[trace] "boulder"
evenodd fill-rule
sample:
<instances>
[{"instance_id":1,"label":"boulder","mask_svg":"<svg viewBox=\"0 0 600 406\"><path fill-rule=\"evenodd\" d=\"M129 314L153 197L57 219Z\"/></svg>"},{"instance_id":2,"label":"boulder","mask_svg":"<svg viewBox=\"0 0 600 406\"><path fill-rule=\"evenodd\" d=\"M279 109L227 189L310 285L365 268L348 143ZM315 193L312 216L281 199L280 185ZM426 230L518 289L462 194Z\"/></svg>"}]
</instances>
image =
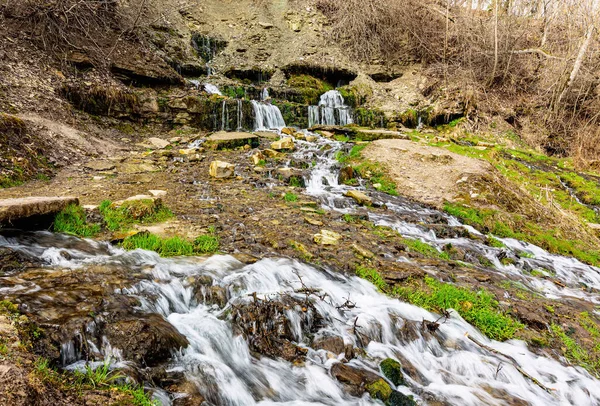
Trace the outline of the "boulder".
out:
<instances>
[{"instance_id":1,"label":"boulder","mask_svg":"<svg viewBox=\"0 0 600 406\"><path fill-rule=\"evenodd\" d=\"M213 161L210 165L210 169L209 173L211 177L222 179L223 178L228 178L234 176L235 166L227 162L221 161Z\"/></svg>"},{"instance_id":2,"label":"boulder","mask_svg":"<svg viewBox=\"0 0 600 406\"><path fill-rule=\"evenodd\" d=\"M345 347L343 339L339 336L329 335L323 335L325 336L318 337L314 339L312 347L315 349L322 349L330 352L334 354L338 355L345 352Z\"/></svg>"},{"instance_id":3,"label":"boulder","mask_svg":"<svg viewBox=\"0 0 600 406\"><path fill-rule=\"evenodd\" d=\"M272 139L270 140L275 140L280 137L279 136L276 132L264 131L258 131L254 132L254 134L261 138Z\"/></svg>"},{"instance_id":4,"label":"boulder","mask_svg":"<svg viewBox=\"0 0 600 406\"><path fill-rule=\"evenodd\" d=\"M349 364L335 363L330 370L331 375L339 381L343 385L347 392L353 396L362 396L367 390L367 386L383 380L380 376L372 372L348 365Z\"/></svg>"},{"instance_id":5,"label":"boulder","mask_svg":"<svg viewBox=\"0 0 600 406\"><path fill-rule=\"evenodd\" d=\"M359 191L355 190L348 190L344 195L344 196L353 198L356 202L358 204L362 206L369 206L373 203L371 198L365 194Z\"/></svg>"},{"instance_id":6,"label":"boulder","mask_svg":"<svg viewBox=\"0 0 600 406\"><path fill-rule=\"evenodd\" d=\"M250 133L240 132L230 132L220 131L209 136L206 141L206 145L214 147L216 149L231 149L241 147L248 145L251 147L255 148L259 146L259 141L258 136Z\"/></svg>"},{"instance_id":7,"label":"boulder","mask_svg":"<svg viewBox=\"0 0 600 406\"><path fill-rule=\"evenodd\" d=\"M272 149L277 151L284 150L294 150L295 146L293 139L293 138L289 137L287 138L283 138L279 140L272 143L271 142L271 147Z\"/></svg>"},{"instance_id":8,"label":"boulder","mask_svg":"<svg viewBox=\"0 0 600 406\"><path fill-rule=\"evenodd\" d=\"M9 223L35 216L43 216L56 214L72 204L79 205L79 199L74 197L28 197L26 198L20 198L0 200L0 224L5 223Z\"/></svg>"},{"instance_id":9,"label":"boulder","mask_svg":"<svg viewBox=\"0 0 600 406\"><path fill-rule=\"evenodd\" d=\"M340 169L340 171L338 177L338 183L343 184L348 181L354 178L355 178L355 174L354 170L352 166L348 165Z\"/></svg>"},{"instance_id":10,"label":"boulder","mask_svg":"<svg viewBox=\"0 0 600 406\"><path fill-rule=\"evenodd\" d=\"M281 155L282 154L272 149L267 149L263 151L263 154L267 157L271 158L275 158Z\"/></svg>"},{"instance_id":11,"label":"boulder","mask_svg":"<svg viewBox=\"0 0 600 406\"><path fill-rule=\"evenodd\" d=\"M149 144L154 147L160 149L166 148L166 147L170 145L170 142L160 138L152 137L148 139Z\"/></svg>"},{"instance_id":12,"label":"boulder","mask_svg":"<svg viewBox=\"0 0 600 406\"><path fill-rule=\"evenodd\" d=\"M315 234L313 238L315 243L322 245L337 245L342 236L335 232L327 230L321 230L321 233Z\"/></svg>"},{"instance_id":13,"label":"boulder","mask_svg":"<svg viewBox=\"0 0 600 406\"><path fill-rule=\"evenodd\" d=\"M286 127L281 130L282 135L283 134L288 135L293 135L295 132L294 128Z\"/></svg>"},{"instance_id":14,"label":"boulder","mask_svg":"<svg viewBox=\"0 0 600 406\"><path fill-rule=\"evenodd\" d=\"M316 136L312 135L308 135L304 137L307 142L316 142L318 138Z\"/></svg>"},{"instance_id":15,"label":"boulder","mask_svg":"<svg viewBox=\"0 0 600 406\"><path fill-rule=\"evenodd\" d=\"M105 335L112 346L121 350L125 359L132 360L141 364L150 366L155 365L170 358L172 351L187 347L188 343L187 339L160 315L156 314L151 314L133 318L133 317L120 320L113 323L108 323L104 331Z\"/></svg>"},{"instance_id":16,"label":"boulder","mask_svg":"<svg viewBox=\"0 0 600 406\"><path fill-rule=\"evenodd\" d=\"M261 162L265 160L265 155L261 152L259 151L251 156L251 160L252 162L255 166L260 164Z\"/></svg>"}]
</instances>

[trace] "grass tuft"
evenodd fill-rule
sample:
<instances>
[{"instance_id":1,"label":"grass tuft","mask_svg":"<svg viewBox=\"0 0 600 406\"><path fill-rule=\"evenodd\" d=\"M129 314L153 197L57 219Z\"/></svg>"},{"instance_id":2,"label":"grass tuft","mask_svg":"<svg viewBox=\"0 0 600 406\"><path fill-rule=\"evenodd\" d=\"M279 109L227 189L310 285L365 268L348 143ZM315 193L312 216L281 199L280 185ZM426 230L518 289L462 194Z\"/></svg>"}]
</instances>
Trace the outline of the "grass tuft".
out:
<instances>
[{"instance_id":1,"label":"grass tuft","mask_svg":"<svg viewBox=\"0 0 600 406\"><path fill-rule=\"evenodd\" d=\"M129 250L139 249L157 252L161 257L190 256L217 252L219 245L218 237L212 232L209 234L197 237L194 242L190 242L179 237L163 238L150 233L144 232L126 238L121 244L122 248Z\"/></svg>"},{"instance_id":2,"label":"grass tuft","mask_svg":"<svg viewBox=\"0 0 600 406\"><path fill-rule=\"evenodd\" d=\"M83 208L77 205L69 205L59 213L56 216L54 221L53 230L58 233L64 233L86 238L94 236L100 232L100 226L96 224L88 224L85 212Z\"/></svg>"}]
</instances>

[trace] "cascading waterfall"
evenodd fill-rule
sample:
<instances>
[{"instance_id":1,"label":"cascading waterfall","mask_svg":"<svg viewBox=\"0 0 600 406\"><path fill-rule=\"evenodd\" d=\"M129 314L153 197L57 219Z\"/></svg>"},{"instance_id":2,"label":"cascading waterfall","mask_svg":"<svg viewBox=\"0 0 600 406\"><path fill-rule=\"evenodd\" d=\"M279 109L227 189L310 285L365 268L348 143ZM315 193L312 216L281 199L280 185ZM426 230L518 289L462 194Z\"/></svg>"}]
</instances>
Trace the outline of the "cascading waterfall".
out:
<instances>
[{"instance_id":1,"label":"cascading waterfall","mask_svg":"<svg viewBox=\"0 0 600 406\"><path fill-rule=\"evenodd\" d=\"M344 98L338 90L332 90L323 94L320 98L318 106L309 106L309 127L319 124L324 125L346 125L352 123L351 108L345 104Z\"/></svg>"},{"instance_id":2,"label":"cascading waterfall","mask_svg":"<svg viewBox=\"0 0 600 406\"><path fill-rule=\"evenodd\" d=\"M263 88L261 92L261 101L266 101L270 96L267 88Z\"/></svg>"},{"instance_id":3,"label":"cascading waterfall","mask_svg":"<svg viewBox=\"0 0 600 406\"><path fill-rule=\"evenodd\" d=\"M243 129L243 103L241 99L238 99L237 102L237 129L238 131Z\"/></svg>"},{"instance_id":4,"label":"cascading waterfall","mask_svg":"<svg viewBox=\"0 0 600 406\"><path fill-rule=\"evenodd\" d=\"M221 129L222 131L229 130L228 124L229 122L229 109L228 111L226 100L222 100L221 119Z\"/></svg>"},{"instance_id":5,"label":"cascading waterfall","mask_svg":"<svg viewBox=\"0 0 600 406\"><path fill-rule=\"evenodd\" d=\"M254 130L267 130L280 129L286 126L284 119L278 107L269 103L254 101L253 99L252 104L255 116Z\"/></svg>"},{"instance_id":6,"label":"cascading waterfall","mask_svg":"<svg viewBox=\"0 0 600 406\"><path fill-rule=\"evenodd\" d=\"M0 246L7 246L46 258L53 268L84 269L91 264L125 267L133 272L152 272L150 277L117 293L134 296L139 300L142 310L161 314L189 340L189 346L173 355L167 370L182 372L211 404L240 406L255 405L350 405L361 406L382 404L366 396L359 398L349 395L331 375L330 370L345 357L344 353L331 355L325 350L312 348L313 337L339 336L345 344L363 349L347 364L379 374L378 362L386 358L399 359L410 373L406 375L407 385L393 388L426 404L431 401L464 406L519 404L539 406L571 404L592 406L600 403L600 383L582 369L566 366L548 357L535 355L520 341L498 342L489 340L462 319L456 312L432 335L419 327L423 320L435 321L438 316L417 307L383 295L366 280L320 269L288 259L264 259L246 267L231 256L214 256L205 260L193 258L164 259L153 253L142 251L125 252L119 249L99 250L94 243L70 237L56 237L64 240L54 248L51 233L38 233L40 237L22 239L0 237ZM280 359L254 356L247 341L235 332L232 312L257 302L272 303L288 300L311 301L310 309L292 305L281 316L288 320L290 333L297 345L306 349L306 361L299 366ZM64 360L75 361L77 354L72 345L63 345ZM225 301L211 300L210 291L224 291ZM200 277L207 288L199 294L194 284ZM106 352L119 359L119 351L106 343ZM551 390L550 394L524 375L523 371ZM9 295L20 286L9 284L3 293ZM465 332L486 346L482 348L466 337ZM165 393L160 394L163 404L171 404ZM70 247L87 245L90 249L79 250ZM66 369L82 368L81 361ZM314 292L307 300L306 291Z\"/></svg>"}]
</instances>

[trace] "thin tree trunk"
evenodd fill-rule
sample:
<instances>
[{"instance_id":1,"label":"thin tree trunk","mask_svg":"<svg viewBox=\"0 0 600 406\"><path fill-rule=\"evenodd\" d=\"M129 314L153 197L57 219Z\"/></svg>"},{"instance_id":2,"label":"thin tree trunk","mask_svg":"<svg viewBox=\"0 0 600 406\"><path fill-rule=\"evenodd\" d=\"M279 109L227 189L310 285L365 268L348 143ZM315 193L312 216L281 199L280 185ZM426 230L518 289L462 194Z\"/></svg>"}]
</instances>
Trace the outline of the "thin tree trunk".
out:
<instances>
[{"instance_id":1,"label":"thin tree trunk","mask_svg":"<svg viewBox=\"0 0 600 406\"><path fill-rule=\"evenodd\" d=\"M558 97L555 105L555 109L559 108L561 102L565 96L571 89L580 71L588 49L592 41L594 32L596 28L595 23L595 18L592 17L584 39L579 49L579 51L566 85ZM598 3L598 0L595 0L592 7L592 16L595 16Z\"/></svg>"},{"instance_id":2,"label":"thin tree trunk","mask_svg":"<svg viewBox=\"0 0 600 406\"><path fill-rule=\"evenodd\" d=\"M498 16L499 0L494 0L494 63L492 73L489 80L489 84L492 84L495 79L496 74L499 60L498 31Z\"/></svg>"}]
</instances>

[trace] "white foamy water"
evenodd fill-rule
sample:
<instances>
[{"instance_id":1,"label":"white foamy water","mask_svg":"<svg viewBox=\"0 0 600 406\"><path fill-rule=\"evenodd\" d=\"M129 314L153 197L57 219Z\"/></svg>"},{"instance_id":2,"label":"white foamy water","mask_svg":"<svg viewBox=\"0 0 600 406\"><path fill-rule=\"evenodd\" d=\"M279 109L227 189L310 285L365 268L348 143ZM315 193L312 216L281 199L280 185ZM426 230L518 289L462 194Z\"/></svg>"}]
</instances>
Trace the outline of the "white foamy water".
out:
<instances>
[{"instance_id":1,"label":"white foamy water","mask_svg":"<svg viewBox=\"0 0 600 406\"><path fill-rule=\"evenodd\" d=\"M346 105L343 97L339 91L335 90L331 90L321 95L318 106L309 106L309 128L317 124L328 125L345 125L353 123L350 107Z\"/></svg>"}]
</instances>

